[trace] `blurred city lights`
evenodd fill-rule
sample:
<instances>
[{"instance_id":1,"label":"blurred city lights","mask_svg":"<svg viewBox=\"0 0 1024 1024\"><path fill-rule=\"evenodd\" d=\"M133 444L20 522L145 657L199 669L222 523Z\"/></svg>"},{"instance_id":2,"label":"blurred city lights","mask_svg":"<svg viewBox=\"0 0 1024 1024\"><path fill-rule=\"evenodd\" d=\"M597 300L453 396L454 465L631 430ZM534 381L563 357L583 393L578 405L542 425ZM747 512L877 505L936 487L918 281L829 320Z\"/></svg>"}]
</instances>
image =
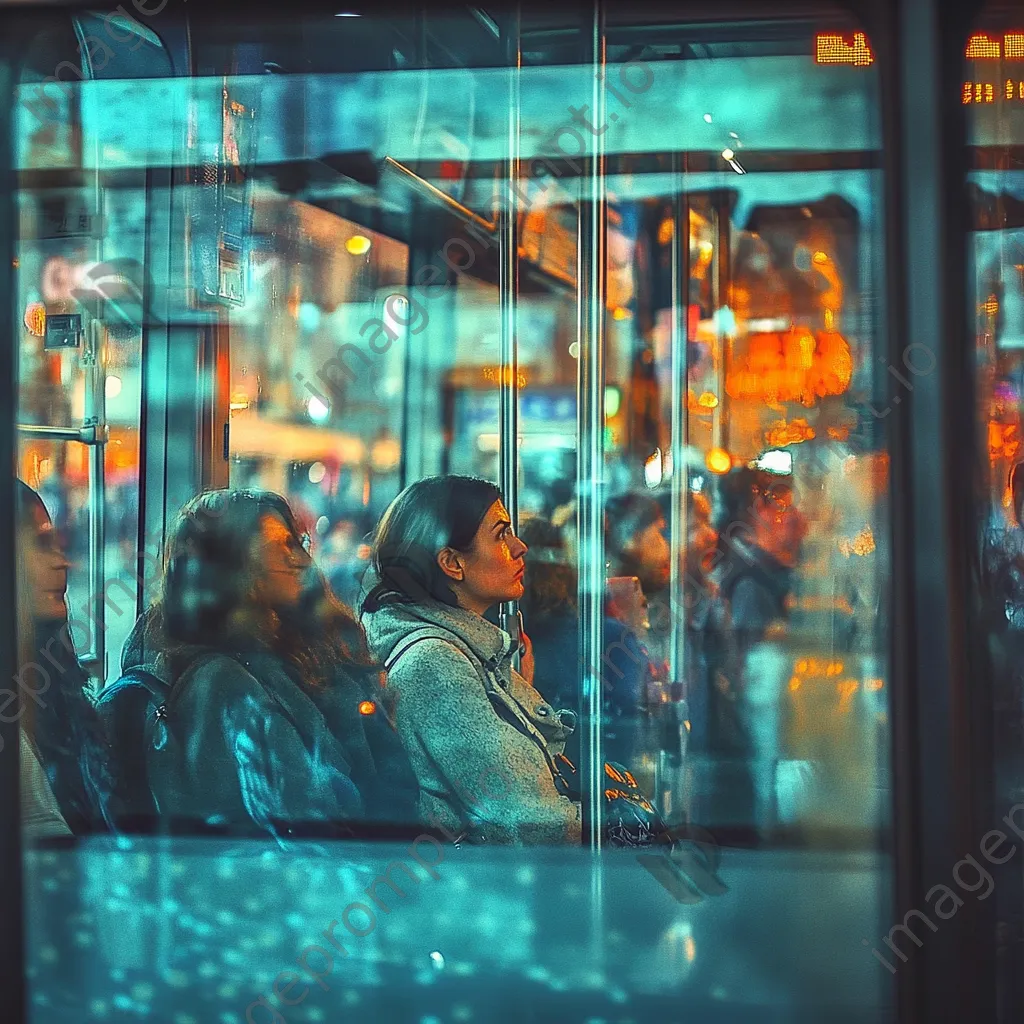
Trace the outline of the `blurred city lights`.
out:
<instances>
[{"instance_id":1,"label":"blurred city lights","mask_svg":"<svg viewBox=\"0 0 1024 1024\"><path fill-rule=\"evenodd\" d=\"M306 403L308 416L315 422L323 422L329 417L330 411L329 406L315 396L311 396Z\"/></svg>"},{"instance_id":2,"label":"blurred city lights","mask_svg":"<svg viewBox=\"0 0 1024 1024\"><path fill-rule=\"evenodd\" d=\"M720 475L728 473L732 466L732 459L728 452L721 448L716 447L708 450L705 460L707 468L713 473Z\"/></svg>"}]
</instances>

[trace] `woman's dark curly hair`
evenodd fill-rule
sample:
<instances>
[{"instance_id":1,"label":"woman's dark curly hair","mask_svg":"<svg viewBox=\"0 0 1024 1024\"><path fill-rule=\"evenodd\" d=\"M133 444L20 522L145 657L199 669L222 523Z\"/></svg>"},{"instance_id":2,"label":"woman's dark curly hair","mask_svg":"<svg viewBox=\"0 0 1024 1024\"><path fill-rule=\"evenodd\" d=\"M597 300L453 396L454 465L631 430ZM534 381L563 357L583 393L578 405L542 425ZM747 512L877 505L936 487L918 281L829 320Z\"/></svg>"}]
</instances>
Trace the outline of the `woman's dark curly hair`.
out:
<instances>
[{"instance_id":1,"label":"woman's dark curly hair","mask_svg":"<svg viewBox=\"0 0 1024 1024\"><path fill-rule=\"evenodd\" d=\"M231 655L254 650L272 652L294 668L303 684L316 689L326 684L339 666L380 673L368 650L365 636L352 611L335 596L318 567L311 561L307 576L308 586L297 609L275 609L260 598L257 583L261 575L261 526L264 516L278 517L304 549L309 544L286 500L276 493L260 490L215 490L196 495L181 509L167 537L160 596L148 615L145 632L145 646L166 655L173 680L199 655L213 649Z\"/></svg>"}]
</instances>

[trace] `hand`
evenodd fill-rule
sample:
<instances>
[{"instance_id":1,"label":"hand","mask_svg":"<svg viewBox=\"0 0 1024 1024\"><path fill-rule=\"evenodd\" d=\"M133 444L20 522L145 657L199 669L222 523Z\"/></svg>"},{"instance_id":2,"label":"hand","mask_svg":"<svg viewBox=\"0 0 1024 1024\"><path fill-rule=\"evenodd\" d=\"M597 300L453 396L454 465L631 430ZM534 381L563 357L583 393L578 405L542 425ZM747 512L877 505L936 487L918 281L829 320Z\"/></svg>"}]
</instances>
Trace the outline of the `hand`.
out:
<instances>
[{"instance_id":1,"label":"hand","mask_svg":"<svg viewBox=\"0 0 1024 1024\"><path fill-rule=\"evenodd\" d=\"M520 635L521 646L520 666L518 670L521 676L532 685L534 677L535 665L532 642L526 633L522 632Z\"/></svg>"}]
</instances>

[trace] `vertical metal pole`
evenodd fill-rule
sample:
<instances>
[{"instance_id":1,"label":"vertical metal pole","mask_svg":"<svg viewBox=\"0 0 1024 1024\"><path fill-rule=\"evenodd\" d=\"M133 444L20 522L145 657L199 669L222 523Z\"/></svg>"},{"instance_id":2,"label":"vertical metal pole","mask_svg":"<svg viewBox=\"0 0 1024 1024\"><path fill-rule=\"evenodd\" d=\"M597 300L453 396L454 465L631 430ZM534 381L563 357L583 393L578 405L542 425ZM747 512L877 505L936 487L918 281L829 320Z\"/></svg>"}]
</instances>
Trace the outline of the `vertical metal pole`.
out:
<instances>
[{"instance_id":1,"label":"vertical metal pole","mask_svg":"<svg viewBox=\"0 0 1024 1024\"><path fill-rule=\"evenodd\" d=\"M594 136L594 151L589 163L589 173L581 181L581 190L589 187L589 198L584 191L579 206L577 312L578 351L577 384L578 402L577 443L580 651L583 685L583 733L581 747L581 768L586 784L583 813L585 841L595 853L601 850L603 818L603 771L601 661L603 646L604 537L603 532L604 426L604 357L607 251L607 216L604 131ZM606 49L605 40L605 6L603 0L595 0L589 45L593 76L591 102L595 125L606 125L605 94Z\"/></svg>"},{"instance_id":2,"label":"vertical metal pole","mask_svg":"<svg viewBox=\"0 0 1024 1024\"><path fill-rule=\"evenodd\" d=\"M505 195L499 198L498 219L500 328L499 355L500 373L499 394L499 470L500 484L513 527L518 527L518 239L520 169L520 116L521 24L518 4L508 19L506 54L508 65L508 150ZM499 624L507 631L518 637L515 602L505 602L499 610Z\"/></svg>"},{"instance_id":3,"label":"vertical metal pole","mask_svg":"<svg viewBox=\"0 0 1024 1024\"><path fill-rule=\"evenodd\" d=\"M14 416L18 405L18 359L14 270L16 217L15 200L17 184L14 165L12 121L17 108L14 92L19 32L11 25L0 44L0 186L0 308L7 319L0 338L0 450L6 468L16 465L17 441ZM4 910L0 918L0 989L3 993L4 1018L12 1022L24 1022L26 1011L25 986L22 839L19 791L19 723L13 715L0 715L0 875L4 883ZM16 600L28 600L28 595L16 593L15 531L13 526L15 493L13 473L8 469L0 475L0 586L6 609L14 609ZM0 617L0 679L9 680L17 676L17 615L9 612Z\"/></svg>"},{"instance_id":4,"label":"vertical metal pole","mask_svg":"<svg viewBox=\"0 0 1024 1024\"><path fill-rule=\"evenodd\" d=\"M89 334L83 358L85 372L85 426L94 426L96 431L96 444L89 447L88 505L89 513L89 584L93 633L91 650L82 663L94 662L100 685L105 684L107 676L106 655L104 584L105 578L105 457L107 435L104 357L105 327L100 319L92 319L89 324Z\"/></svg>"},{"instance_id":5,"label":"vertical metal pole","mask_svg":"<svg viewBox=\"0 0 1024 1024\"><path fill-rule=\"evenodd\" d=\"M686 459L688 443L688 375L689 203L683 191L685 184L679 166L680 154L673 152L673 233L671 245L672 282L671 361L672 386L671 395L671 494L672 508L670 602L671 610L670 681L674 684L683 682L685 631L683 581L680 560L686 549L688 524L687 520L688 466Z\"/></svg>"},{"instance_id":6,"label":"vertical metal pole","mask_svg":"<svg viewBox=\"0 0 1024 1024\"><path fill-rule=\"evenodd\" d=\"M689 706L682 703L686 680L686 626L683 560L686 553L688 537L688 515L689 467L687 461L688 437L688 328L689 282L689 206L678 152L673 152L673 231L671 244L672 276L671 363L671 463L670 602L669 684L675 717L671 720L677 724L678 732L673 728L673 742L678 735L680 756L684 754L687 736L683 722L683 713ZM661 751L658 757L659 778L656 793L663 798L663 811L670 816L675 810L664 783L673 752Z\"/></svg>"},{"instance_id":7,"label":"vertical metal pole","mask_svg":"<svg viewBox=\"0 0 1024 1024\"><path fill-rule=\"evenodd\" d=\"M729 358L731 353L732 335L724 326L725 319L720 313L730 302L731 266L731 232L729 200L727 193L715 193L712 202L715 220L714 280L715 296L714 307L718 324L716 331L716 390L719 401L713 412L713 446L728 449L729 443L727 396L725 386Z\"/></svg>"}]
</instances>

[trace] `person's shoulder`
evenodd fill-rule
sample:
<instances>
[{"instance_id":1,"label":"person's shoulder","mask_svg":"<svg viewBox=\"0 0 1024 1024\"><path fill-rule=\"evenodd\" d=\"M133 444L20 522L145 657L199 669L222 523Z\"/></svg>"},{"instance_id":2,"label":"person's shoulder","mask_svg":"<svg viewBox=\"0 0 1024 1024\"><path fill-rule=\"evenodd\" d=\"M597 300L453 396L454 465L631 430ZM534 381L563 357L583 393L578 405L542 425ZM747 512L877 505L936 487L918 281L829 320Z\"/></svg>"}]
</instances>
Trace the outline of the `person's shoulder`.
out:
<instances>
[{"instance_id":1,"label":"person's shoulder","mask_svg":"<svg viewBox=\"0 0 1024 1024\"><path fill-rule=\"evenodd\" d=\"M260 691L262 687L255 673L235 658L222 652L212 652L195 658L181 674L174 685L173 693L176 701L200 701L212 697L221 703L233 696Z\"/></svg>"},{"instance_id":2,"label":"person's shoulder","mask_svg":"<svg viewBox=\"0 0 1024 1024\"><path fill-rule=\"evenodd\" d=\"M451 640L438 636L429 636L410 643L407 649L402 651L387 673L389 684L405 688L425 682L438 683L450 683L462 679L477 679L477 672L469 655Z\"/></svg>"}]
</instances>

